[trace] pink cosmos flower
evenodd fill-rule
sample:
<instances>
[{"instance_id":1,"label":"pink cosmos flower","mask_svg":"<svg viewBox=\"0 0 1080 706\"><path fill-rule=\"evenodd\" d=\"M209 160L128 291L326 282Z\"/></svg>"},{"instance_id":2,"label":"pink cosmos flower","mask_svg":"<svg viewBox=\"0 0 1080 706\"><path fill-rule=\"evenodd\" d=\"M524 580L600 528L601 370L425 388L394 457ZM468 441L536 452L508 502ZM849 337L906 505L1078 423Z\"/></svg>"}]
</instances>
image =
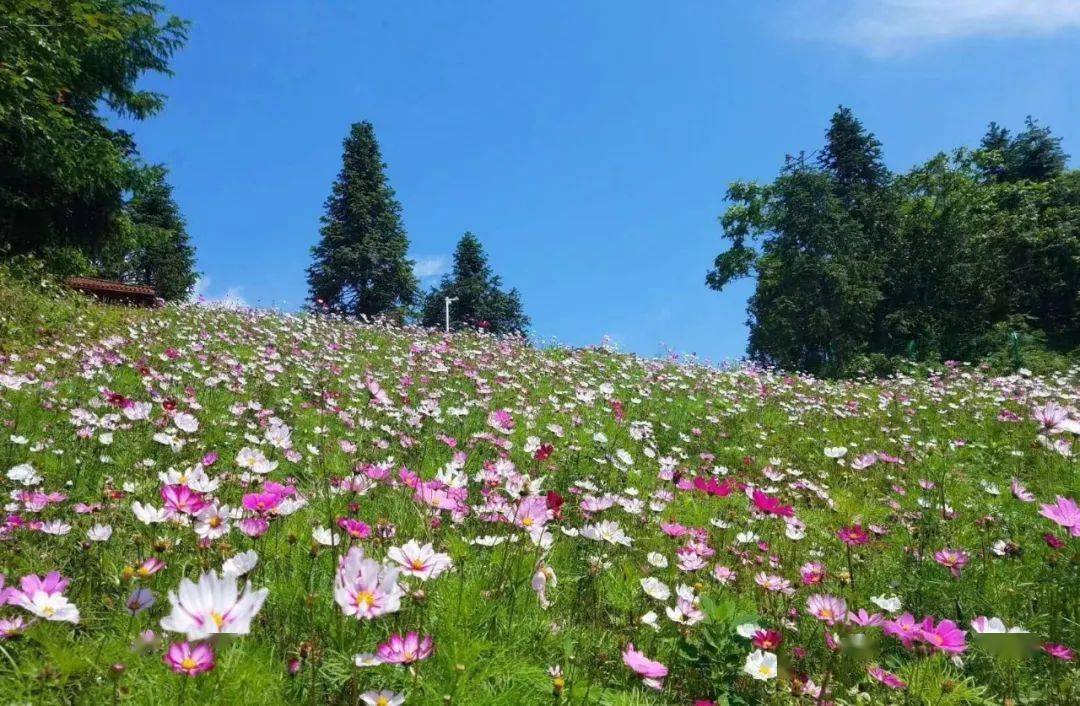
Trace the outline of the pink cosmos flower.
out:
<instances>
[{"instance_id":1,"label":"pink cosmos flower","mask_svg":"<svg viewBox=\"0 0 1080 706\"><path fill-rule=\"evenodd\" d=\"M910 613L905 612L900 616L893 620L887 620L883 622L882 626L884 634L892 636L900 640L904 646L910 648L913 644L915 640L920 639L921 635L920 630L920 625Z\"/></svg>"},{"instance_id":2,"label":"pink cosmos flower","mask_svg":"<svg viewBox=\"0 0 1080 706\"><path fill-rule=\"evenodd\" d=\"M958 654L964 652L967 647L965 640L966 632L959 629L952 620L944 620L935 625L932 617L927 616L920 627L920 639L935 649L952 654Z\"/></svg>"},{"instance_id":3,"label":"pink cosmos flower","mask_svg":"<svg viewBox=\"0 0 1080 706\"><path fill-rule=\"evenodd\" d=\"M879 613L870 614L864 609L859 609L858 613L849 612L847 616L848 621L855 625L863 627L881 627L884 621L884 617Z\"/></svg>"},{"instance_id":4,"label":"pink cosmos flower","mask_svg":"<svg viewBox=\"0 0 1080 706\"><path fill-rule=\"evenodd\" d=\"M70 581L57 572L51 572L43 578L33 574L22 577L19 590L10 591L8 602L48 621L69 622L75 624L80 621L80 610L65 597L63 593Z\"/></svg>"},{"instance_id":5,"label":"pink cosmos flower","mask_svg":"<svg viewBox=\"0 0 1080 706\"><path fill-rule=\"evenodd\" d=\"M206 504L200 493L192 490L185 485L176 484L163 487L160 493L163 500L166 514L172 517L185 514L194 515Z\"/></svg>"},{"instance_id":6,"label":"pink cosmos flower","mask_svg":"<svg viewBox=\"0 0 1080 706\"><path fill-rule=\"evenodd\" d=\"M831 626L839 622L843 622L847 614L847 606L844 599L830 595L814 594L807 599L807 611L811 615Z\"/></svg>"},{"instance_id":7,"label":"pink cosmos flower","mask_svg":"<svg viewBox=\"0 0 1080 706\"><path fill-rule=\"evenodd\" d=\"M1064 645L1053 643L1047 643L1042 645L1041 649L1050 656L1062 661L1073 661L1075 655L1073 650Z\"/></svg>"},{"instance_id":8,"label":"pink cosmos flower","mask_svg":"<svg viewBox=\"0 0 1080 706\"><path fill-rule=\"evenodd\" d=\"M242 504L244 508L254 513L263 514L269 513L276 509L281 503L284 498L282 495L264 490L263 492L245 494L242 499Z\"/></svg>"},{"instance_id":9,"label":"pink cosmos flower","mask_svg":"<svg viewBox=\"0 0 1080 706\"><path fill-rule=\"evenodd\" d=\"M347 534L356 539L365 539L371 535L371 529L369 525L361 521L349 518L339 518L338 523L339 527Z\"/></svg>"},{"instance_id":10,"label":"pink cosmos flower","mask_svg":"<svg viewBox=\"0 0 1080 706\"><path fill-rule=\"evenodd\" d=\"M965 566L969 559L968 553L962 550L957 550L944 548L934 553L935 561L941 565L947 567L955 578L959 578L961 569Z\"/></svg>"},{"instance_id":11,"label":"pink cosmos flower","mask_svg":"<svg viewBox=\"0 0 1080 706\"><path fill-rule=\"evenodd\" d=\"M548 522L551 514L546 496L531 495L522 499L514 512L514 524L523 528L531 534L542 533L544 525Z\"/></svg>"},{"instance_id":12,"label":"pink cosmos flower","mask_svg":"<svg viewBox=\"0 0 1080 706\"><path fill-rule=\"evenodd\" d=\"M842 527L837 533L838 538L843 542L849 546L856 546L865 544L870 540L868 535L860 524L855 524L849 527Z\"/></svg>"},{"instance_id":13,"label":"pink cosmos flower","mask_svg":"<svg viewBox=\"0 0 1080 706\"><path fill-rule=\"evenodd\" d=\"M668 673L668 668L660 662L649 659L641 652L635 649L633 643L629 643L622 653L622 659L625 665L641 677L645 685L658 690L662 687L663 680Z\"/></svg>"},{"instance_id":14,"label":"pink cosmos flower","mask_svg":"<svg viewBox=\"0 0 1080 706\"><path fill-rule=\"evenodd\" d=\"M355 616L359 619L370 619L399 610L403 591L397 582L400 569L383 565L365 556L362 548L353 546L340 560L334 588L335 599L345 615Z\"/></svg>"},{"instance_id":15,"label":"pink cosmos flower","mask_svg":"<svg viewBox=\"0 0 1080 706\"><path fill-rule=\"evenodd\" d=\"M1061 526L1069 530L1071 536L1080 538L1080 508L1074 500L1057 495L1055 504L1042 504L1040 510L1040 514Z\"/></svg>"},{"instance_id":16,"label":"pink cosmos flower","mask_svg":"<svg viewBox=\"0 0 1080 706\"><path fill-rule=\"evenodd\" d=\"M1011 484L1011 491L1015 498L1024 502L1031 502L1035 500L1035 495L1030 492L1018 479L1013 478Z\"/></svg>"},{"instance_id":17,"label":"pink cosmos flower","mask_svg":"<svg viewBox=\"0 0 1080 706\"><path fill-rule=\"evenodd\" d=\"M727 585L735 581L737 577L736 573L730 568L723 565L717 564L713 569L712 573L714 578L723 585Z\"/></svg>"},{"instance_id":18,"label":"pink cosmos flower","mask_svg":"<svg viewBox=\"0 0 1080 706\"><path fill-rule=\"evenodd\" d=\"M759 510L765 513L785 517L790 517L794 515L793 507L789 505L783 505L778 498L770 496L759 490L755 489L752 495L752 500L755 507Z\"/></svg>"},{"instance_id":19,"label":"pink cosmos flower","mask_svg":"<svg viewBox=\"0 0 1080 706\"><path fill-rule=\"evenodd\" d=\"M487 420L488 425L500 432L507 433L512 432L515 426L515 422L510 412L504 409L499 409L489 413Z\"/></svg>"},{"instance_id":20,"label":"pink cosmos flower","mask_svg":"<svg viewBox=\"0 0 1080 706\"><path fill-rule=\"evenodd\" d=\"M1032 411L1032 418L1040 424L1042 432L1049 434L1058 434L1068 431L1075 434L1080 434L1080 422L1070 419L1068 410L1052 401L1041 407L1035 407Z\"/></svg>"},{"instance_id":21,"label":"pink cosmos flower","mask_svg":"<svg viewBox=\"0 0 1080 706\"><path fill-rule=\"evenodd\" d=\"M408 664L428 658L433 653L433 639L429 634L421 640L417 632L411 631L404 636L393 634L387 642L377 645L377 656L383 663L402 664Z\"/></svg>"},{"instance_id":22,"label":"pink cosmos flower","mask_svg":"<svg viewBox=\"0 0 1080 706\"><path fill-rule=\"evenodd\" d=\"M171 644L163 657L163 661L176 673L193 677L213 669L215 665L213 651L210 645L205 643L192 644L186 641Z\"/></svg>"},{"instance_id":23,"label":"pink cosmos flower","mask_svg":"<svg viewBox=\"0 0 1080 706\"><path fill-rule=\"evenodd\" d=\"M905 689L908 685L896 675L877 666L872 666L867 669L869 675L879 682L893 689Z\"/></svg>"},{"instance_id":24,"label":"pink cosmos flower","mask_svg":"<svg viewBox=\"0 0 1080 706\"><path fill-rule=\"evenodd\" d=\"M815 585L819 584L824 580L826 573L825 566L819 562L809 562L800 567L800 574L804 585Z\"/></svg>"}]
</instances>

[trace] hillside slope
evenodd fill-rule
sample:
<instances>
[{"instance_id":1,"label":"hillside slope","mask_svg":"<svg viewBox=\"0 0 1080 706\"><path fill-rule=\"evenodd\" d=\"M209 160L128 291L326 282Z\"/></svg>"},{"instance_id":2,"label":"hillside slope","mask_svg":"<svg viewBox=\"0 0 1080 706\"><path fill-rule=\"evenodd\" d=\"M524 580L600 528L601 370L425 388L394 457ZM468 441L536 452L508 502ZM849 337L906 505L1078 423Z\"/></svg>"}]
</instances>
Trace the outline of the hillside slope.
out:
<instances>
[{"instance_id":1,"label":"hillside slope","mask_svg":"<svg viewBox=\"0 0 1080 706\"><path fill-rule=\"evenodd\" d=\"M71 316L42 340L9 338L0 362L0 485L9 498L0 543L8 606L0 608L0 703L380 703L376 690L400 692L410 704L683 704L726 697L728 703L813 703L823 687L836 703L982 703L1012 696L1033 703L1070 703L1080 694L1069 646L1080 646L1077 555L1080 513L1067 499L1080 497L1071 443L1077 431L1077 370L1048 377L992 378L962 364L940 374L838 384L750 368L725 370L632 357L600 349L538 350L516 340L375 326L319 317L175 306L154 312L102 310ZM1031 631L1004 646L977 633L991 617Z\"/></svg>"}]
</instances>

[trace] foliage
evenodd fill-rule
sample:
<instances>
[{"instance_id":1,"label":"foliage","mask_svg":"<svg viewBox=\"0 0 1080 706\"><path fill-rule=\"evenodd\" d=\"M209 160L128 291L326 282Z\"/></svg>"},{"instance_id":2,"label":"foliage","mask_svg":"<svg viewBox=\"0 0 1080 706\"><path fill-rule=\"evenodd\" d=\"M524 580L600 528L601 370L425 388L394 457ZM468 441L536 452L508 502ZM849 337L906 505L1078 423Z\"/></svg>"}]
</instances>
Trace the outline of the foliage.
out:
<instances>
[{"instance_id":1,"label":"foliage","mask_svg":"<svg viewBox=\"0 0 1080 706\"><path fill-rule=\"evenodd\" d=\"M524 332L529 326L529 319L524 313L518 289L502 290L501 278L492 271L479 239L470 232L466 232L456 245L452 271L444 276L438 286L431 289L425 298L421 315L422 325L437 327L445 323L445 299L451 297L451 323L456 327L462 324L482 328L497 334Z\"/></svg>"},{"instance_id":2,"label":"foliage","mask_svg":"<svg viewBox=\"0 0 1080 706\"><path fill-rule=\"evenodd\" d=\"M407 254L408 240L400 215L401 208L387 180L381 155L371 122L354 123L343 144L343 165L326 202L319 242L312 250L313 262L308 269L309 297L313 306L356 316L401 315L417 300L417 281Z\"/></svg>"},{"instance_id":3,"label":"foliage","mask_svg":"<svg viewBox=\"0 0 1080 706\"><path fill-rule=\"evenodd\" d=\"M93 270L109 247L115 249L125 233L124 193L137 185L140 171L134 159L136 148L129 133L109 128L103 109L142 120L162 109L163 95L137 88L138 80L148 72L169 74L168 61L186 38L187 24L178 18L162 15L162 7L152 0L11 0L0 7L0 254L11 256L35 252L64 267L81 255Z\"/></svg>"},{"instance_id":4,"label":"foliage","mask_svg":"<svg viewBox=\"0 0 1080 706\"><path fill-rule=\"evenodd\" d=\"M1014 137L993 123L978 150L940 154L902 175L891 175L882 163L880 143L842 106L833 117L824 149L813 164L800 155L789 160L771 184L732 183L727 195L730 205L721 220L730 248L718 256L705 282L718 290L734 279L756 274L757 287L749 302L750 357L769 363L829 375L895 369L897 359L938 360L989 357L1001 363L988 332L1005 322L1022 322L1052 351L1066 352L1080 344L1080 172L1063 170L1067 158L1058 138L1029 118L1025 130Z\"/></svg>"}]
</instances>

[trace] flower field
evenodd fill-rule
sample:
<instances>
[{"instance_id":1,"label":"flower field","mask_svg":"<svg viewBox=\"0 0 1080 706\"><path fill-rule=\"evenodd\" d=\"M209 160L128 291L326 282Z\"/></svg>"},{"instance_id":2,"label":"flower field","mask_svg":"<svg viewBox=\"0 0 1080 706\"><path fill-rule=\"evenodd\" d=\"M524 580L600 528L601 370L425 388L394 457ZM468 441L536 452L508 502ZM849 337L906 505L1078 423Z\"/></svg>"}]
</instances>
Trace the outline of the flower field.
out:
<instances>
[{"instance_id":1,"label":"flower field","mask_svg":"<svg viewBox=\"0 0 1080 706\"><path fill-rule=\"evenodd\" d=\"M1080 681L1073 650L1080 647L1080 489L1071 445L1078 432L1078 372L996 378L964 364L882 380L829 382L753 368L723 369L674 360L647 360L600 349L536 349L519 340L355 324L340 319L189 306L137 313L104 329L80 319L44 342L14 346L0 361L0 482L7 500L0 535L0 703L489 704L1064 704L1080 702Z\"/></svg>"}]
</instances>

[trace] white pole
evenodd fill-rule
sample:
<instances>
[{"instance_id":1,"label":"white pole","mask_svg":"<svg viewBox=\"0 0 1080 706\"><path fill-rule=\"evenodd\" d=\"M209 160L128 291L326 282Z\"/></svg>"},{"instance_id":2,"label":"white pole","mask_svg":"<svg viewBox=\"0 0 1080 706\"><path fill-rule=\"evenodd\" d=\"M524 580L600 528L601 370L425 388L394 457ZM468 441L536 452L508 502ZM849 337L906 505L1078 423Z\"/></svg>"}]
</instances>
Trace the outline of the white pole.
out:
<instances>
[{"instance_id":1,"label":"white pole","mask_svg":"<svg viewBox=\"0 0 1080 706\"><path fill-rule=\"evenodd\" d=\"M445 333L450 333L450 304L455 301L457 301L457 297L451 298L446 296L445 301Z\"/></svg>"}]
</instances>

